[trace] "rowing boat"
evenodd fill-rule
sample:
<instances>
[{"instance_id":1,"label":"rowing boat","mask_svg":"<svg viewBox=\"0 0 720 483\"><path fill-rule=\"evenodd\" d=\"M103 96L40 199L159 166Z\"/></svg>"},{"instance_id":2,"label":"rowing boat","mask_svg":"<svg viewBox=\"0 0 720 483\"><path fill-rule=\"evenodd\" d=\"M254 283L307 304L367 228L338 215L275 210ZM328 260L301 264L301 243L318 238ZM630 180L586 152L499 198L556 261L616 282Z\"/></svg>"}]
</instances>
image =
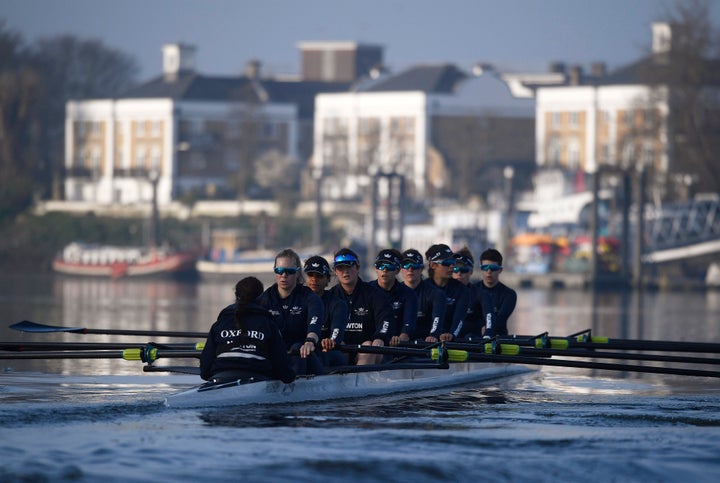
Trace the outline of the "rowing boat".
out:
<instances>
[{"instance_id":1,"label":"rowing boat","mask_svg":"<svg viewBox=\"0 0 720 483\"><path fill-rule=\"evenodd\" d=\"M521 365L502 363L453 363L443 366L428 363L400 364L390 366L359 366L350 372L342 372L317 376L301 376L289 385L277 380L252 382L236 381L215 385L207 384L168 396L165 401L166 406L174 408L206 408L255 404L281 404L342 399L430 390L497 379L530 372L529 368Z\"/></svg>"}]
</instances>

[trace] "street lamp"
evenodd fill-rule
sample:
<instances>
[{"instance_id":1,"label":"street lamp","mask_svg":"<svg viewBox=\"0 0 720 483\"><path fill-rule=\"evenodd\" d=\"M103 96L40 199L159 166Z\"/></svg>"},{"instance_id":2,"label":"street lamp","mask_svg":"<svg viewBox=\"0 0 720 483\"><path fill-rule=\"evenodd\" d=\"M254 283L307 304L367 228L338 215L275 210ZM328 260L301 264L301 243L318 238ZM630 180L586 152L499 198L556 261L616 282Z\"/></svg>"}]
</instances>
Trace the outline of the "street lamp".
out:
<instances>
[{"instance_id":1,"label":"street lamp","mask_svg":"<svg viewBox=\"0 0 720 483\"><path fill-rule=\"evenodd\" d=\"M512 232L512 228L511 224L512 220L513 204L513 188L514 168L511 166L506 166L503 170L505 198L506 204L504 239L503 253L507 253L509 248Z\"/></svg>"},{"instance_id":2,"label":"street lamp","mask_svg":"<svg viewBox=\"0 0 720 483\"><path fill-rule=\"evenodd\" d=\"M157 188L159 180L159 171L154 168L149 171L148 175L152 188L152 216L151 221L152 225L151 229L152 243L154 247L159 247L159 215L157 193Z\"/></svg>"}]
</instances>

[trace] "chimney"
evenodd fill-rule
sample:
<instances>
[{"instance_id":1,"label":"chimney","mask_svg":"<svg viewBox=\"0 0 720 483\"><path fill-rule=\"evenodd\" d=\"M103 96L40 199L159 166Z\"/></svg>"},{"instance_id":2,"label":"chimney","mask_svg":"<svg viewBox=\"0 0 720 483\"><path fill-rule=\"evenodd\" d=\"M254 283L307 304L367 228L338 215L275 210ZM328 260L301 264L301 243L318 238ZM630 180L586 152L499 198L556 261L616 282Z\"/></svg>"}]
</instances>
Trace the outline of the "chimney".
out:
<instances>
[{"instance_id":1,"label":"chimney","mask_svg":"<svg viewBox=\"0 0 720 483\"><path fill-rule=\"evenodd\" d=\"M246 66L246 76L251 79L259 79L261 75L261 64L260 60L256 59L251 59Z\"/></svg>"},{"instance_id":2,"label":"chimney","mask_svg":"<svg viewBox=\"0 0 720 483\"><path fill-rule=\"evenodd\" d=\"M669 23L661 22L652 23L652 53L655 54L666 53L670 52L672 45L672 29Z\"/></svg>"},{"instance_id":3,"label":"chimney","mask_svg":"<svg viewBox=\"0 0 720 483\"><path fill-rule=\"evenodd\" d=\"M568 72L568 80L569 84L575 86L580 85L583 79L583 71L581 66L575 65L576 66L571 66Z\"/></svg>"},{"instance_id":4,"label":"chimney","mask_svg":"<svg viewBox=\"0 0 720 483\"><path fill-rule=\"evenodd\" d=\"M607 68L605 62L596 62L591 65L591 75L596 79L601 79L607 75Z\"/></svg>"},{"instance_id":5,"label":"chimney","mask_svg":"<svg viewBox=\"0 0 720 483\"><path fill-rule=\"evenodd\" d=\"M561 62L552 62L549 66L549 72L552 73L557 73L564 74L566 69L565 63Z\"/></svg>"},{"instance_id":6,"label":"chimney","mask_svg":"<svg viewBox=\"0 0 720 483\"><path fill-rule=\"evenodd\" d=\"M176 80L179 75L185 73L192 73L195 69L195 46L178 43L176 44L167 44L163 46L163 73L166 80L171 81Z\"/></svg>"}]
</instances>

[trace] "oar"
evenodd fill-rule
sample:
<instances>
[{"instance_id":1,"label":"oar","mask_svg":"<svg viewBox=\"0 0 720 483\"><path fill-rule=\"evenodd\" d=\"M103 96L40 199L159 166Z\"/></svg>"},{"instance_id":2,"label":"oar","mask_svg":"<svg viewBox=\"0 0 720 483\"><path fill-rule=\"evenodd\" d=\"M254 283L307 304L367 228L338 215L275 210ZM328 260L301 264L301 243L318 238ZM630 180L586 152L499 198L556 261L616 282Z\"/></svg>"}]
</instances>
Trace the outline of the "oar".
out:
<instances>
[{"instance_id":1,"label":"oar","mask_svg":"<svg viewBox=\"0 0 720 483\"><path fill-rule=\"evenodd\" d=\"M656 351L702 352L709 353L720 353L720 343L704 342L693 342L629 339L616 339L607 337L593 336L587 334L565 337L550 336L543 334L539 336L517 336L510 338L498 338L495 342L515 344L526 346L533 346L537 348L562 349L575 348Z\"/></svg>"},{"instance_id":2,"label":"oar","mask_svg":"<svg viewBox=\"0 0 720 483\"><path fill-rule=\"evenodd\" d=\"M102 342L97 343L85 342L0 342L0 350L9 351L30 351L53 350L107 350L133 348L144 348L149 344L143 343L136 344L125 342L110 342L106 343ZM175 343L165 344L149 343L150 345L162 349L185 350L202 350L206 342L198 342L196 343Z\"/></svg>"},{"instance_id":3,"label":"oar","mask_svg":"<svg viewBox=\"0 0 720 483\"><path fill-rule=\"evenodd\" d=\"M201 351L194 350L164 350L152 348L129 348L122 350L96 350L74 351L37 351L15 352L0 352L0 359L122 359L130 361L139 361L151 363L160 358L200 358Z\"/></svg>"},{"instance_id":4,"label":"oar","mask_svg":"<svg viewBox=\"0 0 720 483\"><path fill-rule=\"evenodd\" d=\"M619 352L611 352L603 350L575 349L540 349L512 344L497 344L487 343L483 345L451 342L444 345L448 349L454 349L463 350L474 353L478 353L509 355L523 355L541 357L561 356L570 357L577 357L597 359L614 359L644 361L667 362L694 364L703 364L720 365L720 358L709 358L686 356L681 356Z\"/></svg>"},{"instance_id":5,"label":"oar","mask_svg":"<svg viewBox=\"0 0 720 483\"><path fill-rule=\"evenodd\" d=\"M712 371L669 367L645 366L626 364L595 362L534 357L530 356L475 353L458 350L446 350L449 362L477 361L482 362L503 362L534 365L538 365L592 369L610 370L617 371L651 373L720 378L720 371ZM438 356L436 349L432 349L432 358L437 360Z\"/></svg>"},{"instance_id":6,"label":"oar","mask_svg":"<svg viewBox=\"0 0 720 483\"><path fill-rule=\"evenodd\" d=\"M78 327L67 327L46 325L26 320L10 325L10 328L20 331L38 333L61 332L66 332L86 334L106 334L121 335L161 337L159 336L176 337L201 338L207 337L207 332L162 331L152 330L103 329L94 329Z\"/></svg>"}]
</instances>

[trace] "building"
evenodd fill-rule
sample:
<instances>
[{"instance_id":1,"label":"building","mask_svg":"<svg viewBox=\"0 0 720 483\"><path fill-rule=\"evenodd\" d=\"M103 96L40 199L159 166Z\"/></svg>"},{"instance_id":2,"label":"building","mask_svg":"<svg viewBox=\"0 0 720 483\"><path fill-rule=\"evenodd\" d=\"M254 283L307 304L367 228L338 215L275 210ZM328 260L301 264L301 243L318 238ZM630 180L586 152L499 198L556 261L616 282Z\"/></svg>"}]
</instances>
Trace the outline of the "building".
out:
<instances>
[{"instance_id":1,"label":"building","mask_svg":"<svg viewBox=\"0 0 720 483\"><path fill-rule=\"evenodd\" d=\"M687 60L695 56L683 51L683 33L680 27L664 23L653 23L652 28L652 49L649 54L608 74L602 64L595 64L588 75L579 67L573 67L566 72L566 81L561 84L535 87L536 109L537 162L539 168L558 169L593 173L602 167L624 170L646 169L652 171L657 178L673 179L678 176L685 180L687 173L699 167L689 167L687 152L682 152L676 140L687 137L679 120L682 110L688 111L688 106L679 101L682 90L695 89L699 92L711 87L717 95L720 77L720 61L703 58L696 66L699 72L692 72ZM694 175L703 177L702 170Z\"/></svg>"},{"instance_id":2,"label":"building","mask_svg":"<svg viewBox=\"0 0 720 483\"><path fill-rule=\"evenodd\" d=\"M258 163L286 163L274 171L295 174L297 179L312 150L314 96L320 92L347 91L351 82L336 80L347 77L347 72L324 79L287 79L262 77L260 61L249 61L245 74L228 77L203 75L195 71L195 48L189 45L171 44L163 47L163 71L161 75L144 83L115 99L69 101L66 107L65 200L105 205L123 205L150 201L155 193L160 206L179 200L248 198L254 196L253 174ZM362 73L359 64L354 71Z\"/></svg>"},{"instance_id":3,"label":"building","mask_svg":"<svg viewBox=\"0 0 720 483\"><path fill-rule=\"evenodd\" d=\"M322 189L325 199L360 199L367 193L373 177L379 174L399 174L405 179L407 197L418 201L445 197L467 199L473 196L481 196L485 187L480 181L494 169L501 171L507 165L534 166L534 103L531 98L514 98L505 82L495 73L487 70L480 75L468 74L452 64L416 66L394 75L375 70L373 75L355 84L352 92L317 95L316 99L313 168L323 179Z\"/></svg>"}]
</instances>

